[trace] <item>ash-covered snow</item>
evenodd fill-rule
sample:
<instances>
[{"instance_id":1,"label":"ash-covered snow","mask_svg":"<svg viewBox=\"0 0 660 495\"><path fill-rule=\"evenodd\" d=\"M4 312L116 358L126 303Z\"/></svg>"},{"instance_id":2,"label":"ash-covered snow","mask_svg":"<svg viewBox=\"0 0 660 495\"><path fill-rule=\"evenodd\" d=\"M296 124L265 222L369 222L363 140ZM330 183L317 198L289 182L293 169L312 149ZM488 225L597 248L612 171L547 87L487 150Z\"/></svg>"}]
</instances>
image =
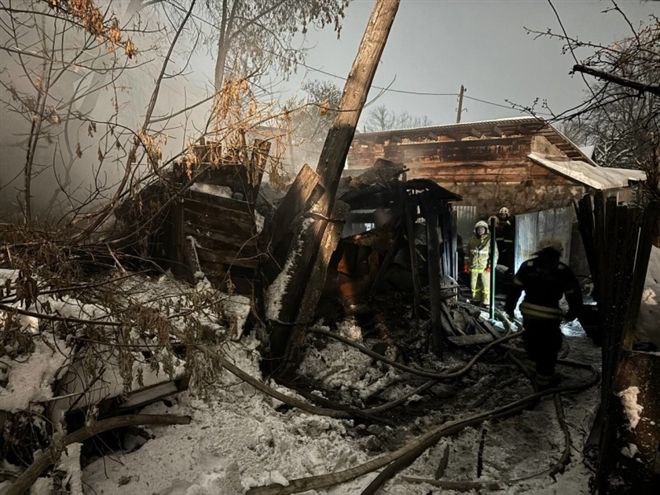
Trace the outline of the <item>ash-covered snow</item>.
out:
<instances>
[{"instance_id":1,"label":"ash-covered snow","mask_svg":"<svg viewBox=\"0 0 660 495\"><path fill-rule=\"evenodd\" d=\"M213 400L205 402L186 393L179 395L175 405L153 404L142 412L149 413L190 414L194 417L190 425L149 428L157 436L137 451L96 460L84 470L84 480L97 494L226 494L243 493L251 487L273 483L288 484L291 479L332 472L355 466L386 452L387 448L374 452L372 447L388 437L408 440L443 422L469 414L464 403L448 403L437 412L404 426L405 421L395 428L378 425L357 428L362 434L353 433L356 429L352 422L311 415L294 409L283 412L276 409L279 404L227 373L223 376ZM563 434L557 422L552 400L545 400L533 409L511 418L486 423L482 480L500 481L531 477L493 493L587 494L590 473L577 454L588 430L598 401L597 388L575 395L564 395L563 401L574 448L571 463L555 482L544 473L558 458L563 447ZM433 479L445 445L449 446L449 462L443 479L474 481L481 427L468 428L430 448L401 475ZM365 370L376 373L368 358L330 342L321 350L310 349L301 369L302 373L319 378L325 373L334 372L326 377L324 383L357 388L368 386ZM236 365L258 377L256 341L252 337L230 343L227 351ZM502 389L497 386L502 377L497 376L484 385L494 400L503 403L532 392L524 378L518 385ZM423 495L438 489L430 485L408 483L398 476L383 487L382 494ZM377 474L370 474L330 489L309 493L358 495ZM584 338L570 338L571 357L592 362L598 362L598 351Z\"/></svg>"},{"instance_id":2,"label":"ash-covered snow","mask_svg":"<svg viewBox=\"0 0 660 495\"><path fill-rule=\"evenodd\" d=\"M84 480L97 494L233 494L242 493L250 487L275 482L285 484L291 479L346 468L366 460L367 456L346 433L352 422L316 416L296 410L278 412L274 407L273 401L226 372L211 402L205 402L186 393L179 395L177 403L172 408L160 403L147 407L143 413L191 414L194 421L189 425L150 428L157 436L138 450L129 454L100 459L87 466L84 472ZM227 351L237 366L259 377L255 339L248 338L239 343L230 343Z\"/></svg>"},{"instance_id":3,"label":"ash-covered snow","mask_svg":"<svg viewBox=\"0 0 660 495\"><path fill-rule=\"evenodd\" d=\"M481 362L462 381L451 384L439 384L425 397L413 397L406 406L386 415L396 426L355 424L351 421L323 417L288 408L226 372L221 375L211 399L204 401L187 392L177 395L170 407L162 402L146 407L142 413L189 414L193 417L191 424L148 428L156 436L136 451L95 460L83 470L83 484L98 494L139 494L143 493L195 495L243 493L251 487L273 483L288 484L292 479L328 473L356 466L403 444L445 422L464 417L475 412L469 406L477 400L482 401L476 410L486 410L532 393L530 385L514 366ZM556 493L587 494L590 473L577 454L589 430L598 401L598 390L593 388L579 394L567 394L562 397L573 444L572 461L555 482L544 473L559 457L563 448L563 434L558 424L552 400L541 401L535 408L513 417L486 423L482 480L496 481L531 478L508 486L498 493ZM385 365L342 343L320 337L311 341L298 373L357 401L364 401L380 391L382 400L392 400L416 386L406 374ZM445 445L449 446L450 456L444 479L474 481L481 427L468 428L430 448L400 475L433 478ZM258 341L251 335L226 343L225 352L238 367L260 379ZM585 337L566 338L569 357L594 364L600 361L600 352ZM438 489L429 485L408 483L398 476L383 487L383 494L424 495ZM378 473L370 474L333 488L309 493L358 495ZM422 360L421 366L438 370L464 362L464 357L448 355L441 361L431 356ZM338 323L343 334L351 335L368 347L378 339L365 339L362 330L355 320ZM294 391L271 382L270 386L291 396L297 396ZM577 380L585 377L571 368L560 370ZM324 396L324 389L314 392Z\"/></svg>"}]
</instances>

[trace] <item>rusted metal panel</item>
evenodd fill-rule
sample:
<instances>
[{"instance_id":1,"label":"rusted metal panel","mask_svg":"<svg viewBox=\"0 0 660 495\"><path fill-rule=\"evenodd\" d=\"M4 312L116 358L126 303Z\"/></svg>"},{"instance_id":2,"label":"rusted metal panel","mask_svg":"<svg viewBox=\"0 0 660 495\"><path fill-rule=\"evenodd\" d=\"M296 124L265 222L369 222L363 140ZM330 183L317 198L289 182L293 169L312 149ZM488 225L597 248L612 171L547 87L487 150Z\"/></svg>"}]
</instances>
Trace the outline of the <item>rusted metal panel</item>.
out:
<instances>
[{"instance_id":1,"label":"rusted metal panel","mask_svg":"<svg viewBox=\"0 0 660 495\"><path fill-rule=\"evenodd\" d=\"M455 205L454 209L456 220L457 235L460 236L463 243L463 248L465 248L468 241L472 235L475 223L479 220L478 212L476 206L466 205Z\"/></svg>"},{"instance_id":2,"label":"rusted metal panel","mask_svg":"<svg viewBox=\"0 0 660 495\"><path fill-rule=\"evenodd\" d=\"M515 255L514 267L516 271L524 261L532 257L544 240L551 239L560 242L563 248L562 261L568 264L570 257L570 250L573 224L575 220L574 207L565 207L524 214L516 216Z\"/></svg>"}]
</instances>

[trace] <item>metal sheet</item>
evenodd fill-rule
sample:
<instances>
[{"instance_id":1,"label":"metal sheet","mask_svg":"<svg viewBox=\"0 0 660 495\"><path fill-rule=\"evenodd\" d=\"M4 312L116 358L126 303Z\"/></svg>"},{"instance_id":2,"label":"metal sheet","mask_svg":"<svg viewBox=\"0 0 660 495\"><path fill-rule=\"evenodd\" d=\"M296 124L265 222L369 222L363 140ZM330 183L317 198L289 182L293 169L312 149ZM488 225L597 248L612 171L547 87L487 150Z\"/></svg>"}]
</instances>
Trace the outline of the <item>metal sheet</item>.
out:
<instances>
[{"instance_id":1,"label":"metal sheet","mask_svg":"<svg viewBox=\"0 0 660 495\"><path fill-rule=\"evenodd\" d=\"M460 205L454 205L453 208L455 213L457 234L462 238L463 247L465 247L473 233L475 223L479 220L476 206Z\"/></svg>"},{"instance_id":2,"label":"metal sheet","mask_svg":"<svg viewBox=\"0 0 660 495\"><path fill-rule=\"evenodd\" d=\"M552 239L560 242L563 248L562 261L568 264L570 257L570 251L573 221L575 221L575 213L573 207L565 207L520 215L516 215L515 252L515 265L516 272L524 261L532 257L539 248L543 240Z\"/></svg>"}]
</instances>

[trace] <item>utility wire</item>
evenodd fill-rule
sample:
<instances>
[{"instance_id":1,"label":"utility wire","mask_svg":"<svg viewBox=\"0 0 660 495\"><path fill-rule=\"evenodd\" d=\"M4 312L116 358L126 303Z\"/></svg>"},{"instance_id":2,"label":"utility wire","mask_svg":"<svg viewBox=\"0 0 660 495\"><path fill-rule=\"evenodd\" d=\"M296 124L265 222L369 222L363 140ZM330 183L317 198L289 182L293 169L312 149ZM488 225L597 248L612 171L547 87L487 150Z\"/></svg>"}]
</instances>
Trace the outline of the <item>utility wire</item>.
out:
<instances>
[{"instance_id":1,"label":"utility wire","mask_svg":"<svg viewBox=\"0 0 660 495\"><path fill-rule=\"evenodd\" d=\"M439 92L425 91L409 90L373 85L371 87L385 92L418 96L458 97L460 95L455 92ZM342 80L347 80L346 77L318 68L297 60L269 50L263 50L272 55L278 57L286 61L324 75ZM513 110L520 113L529 113L528 110L517 108L512 105L507 105L480 98L464 95L465 99L509 110ZM220 29L213 23L193 13L192 17L201 22L216 29ZM175 8L183 11L182 7L173 2L167 2ZM535 112L538 115L551 115L542 113Z\"/></svg>"}]
</instances>

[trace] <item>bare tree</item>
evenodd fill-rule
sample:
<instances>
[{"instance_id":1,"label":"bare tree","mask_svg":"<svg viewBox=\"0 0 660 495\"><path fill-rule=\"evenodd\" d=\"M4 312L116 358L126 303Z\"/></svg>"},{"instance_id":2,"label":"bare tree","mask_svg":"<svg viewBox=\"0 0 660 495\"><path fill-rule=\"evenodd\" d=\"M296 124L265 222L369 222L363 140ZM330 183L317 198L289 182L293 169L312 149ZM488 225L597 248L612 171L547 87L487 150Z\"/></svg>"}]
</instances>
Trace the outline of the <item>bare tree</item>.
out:
<instances>
[{"instance_id":1,"label":"bare tree","mask_svg":"<svg viewBox=\"0 0 660 495\"><path fill-rule=\"evenodd\" d=\"M567 33L553 4L549 2L556 15L562 32L527 30L538 37L549 37L564 41L564 51L572 57L574 62L573 71L583 79L587 90L587 98L577 106L555 114L546 104L543 108L551 112L555 121L562 122L567 133L576 141L594 146L594 157L597 162L605 166L642 169L648 174L647 190L652 200L660 200L658 190L660 175L660 85L660 20L653 15L642 28L636 29L616 2L611 0L611 7L604 12L616 12L631 30L631 36L609 45L603 45L584 41ZM580 50L587 50L591 55L582 58L577 56ZM535 111L528 106L527 111Z\"/></svg>"},{"instance_id":2,"label":"bare tree","mask_svg":"<svg viewBox=\"0 0 660 495\"><path fill-rule=\"evenodd\" d=\"M414 116L406 111L398 114L389 109L384 105L379 105L370 111L363 126L364 132L374 132L395 129L400 129L420 127L431 125L431 121L426 115L422 116Z\"/></svg>"},{"instance_id":3,"label":"bare tree","mask_svg":"<svg viewBox=\"0 0 660 495\"><path fill-rule=\"evenodd\" d=\"M216 29L214 36L216 41L214 81L216 90L221 90L228 68L232 78L240 78L260 67L275 65L284 75L294 70L297 64L304 61L306 52L294 43L312 26L323 28L330 24L339 35L345 10L351 0L319 0L311 2L307 0L214 0L205 3L206 15L210 15Z\"/></svg>"}]
</instances>

